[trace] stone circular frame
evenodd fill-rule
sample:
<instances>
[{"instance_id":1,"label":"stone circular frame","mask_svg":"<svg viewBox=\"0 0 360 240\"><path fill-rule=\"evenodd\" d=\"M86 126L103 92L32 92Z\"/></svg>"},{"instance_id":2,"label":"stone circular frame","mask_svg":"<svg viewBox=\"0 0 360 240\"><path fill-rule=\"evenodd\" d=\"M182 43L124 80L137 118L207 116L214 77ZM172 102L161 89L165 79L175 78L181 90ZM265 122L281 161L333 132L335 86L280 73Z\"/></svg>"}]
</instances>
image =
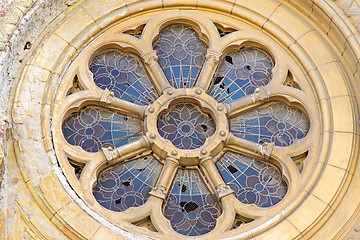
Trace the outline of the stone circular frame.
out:
<instances>
[{"instance_id":1,"label":"stone circular frame","mask_svg":"<svg viewBox=\"0 0 360 240\"><path fill-rule=\"evenodd\" d=\"M219 147L225 139L225 135L221 135L220 132L228 133L228 126L225 108L223 107L201 89L191 88L193 89L174 89L168 90L156 101L149 108L145 123L145 132L147 133L152 145L152 149L156 154L164 159L169 156L178 160L181 166L197 166L200 162L200 157L204 157L209 156L209 152L214 158L220 151ZM215 116L213 117L216 127L215 133L206 140L201 148L192 149L191 151L184 149L180 149L170 144L170 141L165 139L158 133L157 123L159 115L167 109L170 109L172 105L178 103L193 103L196 107L196 105L203 109L202 113L210 113L210 116ZM150 109L155 109L151 114L149 111ZM169 90L171 94L169 96ZM153 136L150 134L156 134Z\"/></svg>"},{"instance_id":2,"label":"stone circular frame","mask_svg":"<svg viewBox=\"0 0 360 240\"><path fill-rule=\"evenodd\" d=\"M340 40L332 40L330 36L324 36L322 29L316 26L316 20L312 21L302 18L300 10L296 13L291 9L298 6L280 5L274 1L268 0L258 3L233 4L226 2L189 2L180 4L173 1L134 2L126 4L91 1L80 3L64 16L60 16L47 30L32 51L21 74L14 99L12 117L16 156L23 176L32 194L47 217L71 239L103 239L119 235L125 238L131 238L128 231L141 235L160 238L174 233L166 228L166 222L157 225L158 233L139 228L129 223L137 218L130 212L121 218L96 206L88 192L84 192L71 176L69 167L64 164L65 154L57 149L61 121L67 116L57 116L70 105L60 104L71 82L62 82L76 74L88 74L71 68L71 62L79 56L87 59L105 43L109 45L116 41L121 48L128 49L127 42L116 37L116 31L141 24L154 15L159 16L150 25L156 33L165 26L175 22L182 22L192 25L208 43L214 57L219 57L216 53L244 45L259 46L272 54L275 61L280 58L273 71L273 82L282 83L290 69L298 79L306 97L296 98L292 90L273 87L277 93L275 99L281 95L291 105L305 107L304 112L308 113L311 125L308 136L313 141L296 143L288 152L275 149L271 157L292 160L288 153L300 154L310 149L303 172L299 176L292 173L298 169L283 169L285 178L291 183L288 193L282 202L264 213L260 208L238 209L252 216L264 216L258 220L234 231L228 231L221 223L210 237L214 239L231 237L264 239L282 235L289 239L304 236L311 237L331 215L339 204L345 193L354 170L356 156L353 147L358 140L354 99L350 87L357 69L345 64L341 54L350 59L354 57L353 52L347 52L341 48ZM208 42L217 39L211 24L200 18L207 18L228 26L239 26L242 30L233 38L227 38L227 42ZM150 67L152 54L140 44L133 47ZM351 33L346 27L337 25L341 32L348 37L347 44L352 48ZM84 95L84 101L95 101L102 93L92 88L96 96ZM149 209L143 213L155 218L161 218L161 212ZM225 222L232 218L231 214L222 216L221 221ZM88 175L82 180L92 182L95 175ZM161 204L161 198L153 198L153 205ZM331 19L336 13L327 12L327 18ZM70 157L72 150L62 145ZM144 41L150 41L153 37L143 36ZM319 7L328 7L323 1ZM93 157L104 158L99 154ZM194 10L198 13L194 19Z\"/></svg>"}]
</instances>

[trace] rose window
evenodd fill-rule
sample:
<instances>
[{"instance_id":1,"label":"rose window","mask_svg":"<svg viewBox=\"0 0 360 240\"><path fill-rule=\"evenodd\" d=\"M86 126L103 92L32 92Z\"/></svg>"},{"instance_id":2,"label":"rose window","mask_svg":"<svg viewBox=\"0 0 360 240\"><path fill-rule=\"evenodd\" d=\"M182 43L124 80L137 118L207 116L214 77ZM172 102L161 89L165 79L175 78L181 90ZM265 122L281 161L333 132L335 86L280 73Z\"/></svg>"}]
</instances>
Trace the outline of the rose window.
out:
<instances>
[{"instance_id":1,"label":"rose window","mask_svg":"<svg viewBox=\"0 0 360 240\"><path fill-rule=\"evenodd\" d=\"M211 25L214 31L211 36L204 34L200 28L190 23L176 23L172 22L154 31L155 25L142 25L140 35L134 35L131 31L117 33L96 41L75 61L77 68L72 74L71 81L66 92L66 103L60 106L63 147L69 168L78 183L74 188L82 198L98 212L113 221L123 220L135 225L145 227L149 231L165 233L175 236L197 236L239 228L280 210L283 202L295 195L296 176L289 172L296 170L300 175L308 152L296 148L308 135L311 127L307 104L299 84L295 88L283 82L296 82L295 74L286 68L282 59L277 57L273 50L260 43L239 41L247 35L234 35L237 30L212 40L220 30L218 25ZM152 37L152 41L142 41L143 36ZM293 151L293 158L282 155ZM224 47L214 50L215 43Z\"/></svg>"}]
</instances>

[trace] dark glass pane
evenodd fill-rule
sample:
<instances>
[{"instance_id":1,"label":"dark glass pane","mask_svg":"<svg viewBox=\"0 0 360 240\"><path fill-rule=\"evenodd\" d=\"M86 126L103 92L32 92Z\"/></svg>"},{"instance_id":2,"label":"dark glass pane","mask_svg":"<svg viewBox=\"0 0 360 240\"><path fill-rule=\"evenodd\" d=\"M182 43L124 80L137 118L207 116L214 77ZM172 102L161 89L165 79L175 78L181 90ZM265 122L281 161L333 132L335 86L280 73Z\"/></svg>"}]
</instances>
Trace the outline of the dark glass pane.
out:
<instances>
[{"instance_id":1,"label":"dark glass pane","mask_svg":"<svg viewBox=\"0 0 360 240\"><path fill-rule=\"evenodd\" d=\"M173 143L175 147L182 149L193 149L201 147L205 143L206 139L214 134L215 130L215 124L212 118L207 114L202 113L195 105L191 104L179 104L172 108L169 112L161 114L159 117L157 124L160 135L164 138L169 140Z\"/></svg>"},{"instance_id":2,"label":"dark glass pane","mask_svg":"<svg viewBox=\"0 0 360 240\"><path fill-rule=\"evenodd\" d=\"M254 204L260 207L270 207L278 203L285 195L287 191L287 187L285 183L281 178L280 172L274 167L270 165L245 156L244 155L228 152L216 163L225 181L234 191L234 193L238 200L246 204Z\"/></svg>"},{"instance_id":3,"label":"dark glass pane","mask_svg":"<svg viewBox=\"0 0 360 240\"><path fill-rule=\"evenodd\" d=\"M207 188L198 171L194 170L178 170L172 189L167 198L164 210L165 217L170 220L172 226L175 231L181 234L189 236L196 236L205 234L211 231L215 226L216 220L221 213L219 206Z\"/></svg>"},{"instance_id":4,"label":"dark glass pane","mask_svg":"<svg viewBox=\"0 0 360 240\"><path fill-rule=\"evenodd\" d=\"M267 84L269 80L269 76L273 67L273 64L268 55L264 52L255 48L247 47L239 50L228 53L221 62L217 73L210 87L209 93L213 98L219 102L230 102L240 98L246 95L252 94L256 88Z\"/></svg>"},{"instance_id":5,"label":"dark glass pane","mask_svg":"<svg viewBox=\"0 0 360 240\"><path fill-rule=\"evenodd\" d=\"M97 86L103 89L107 88L115 94L115 96L124 100L141 105L147 105L155 100L158 96L140 63L134 57L115 51L107 51L96 56L91 64L90 69L94 75L94 80Z\"/></svg>"},{"instance_id":6,"label":"dark glass pane","mask_svg":"<svg viewBox=\"0 0 360 240\"><path fill-rule=\"evenodd\" d=\"M309 122L306 116L299 109L289 107L282 103L272 103L248 112L230 120L230 128L232 133L236 136L247 139L254 142L273 142L277 146L288 146L298 139L304 138L309 128Z\"/></svg>"},{"instance_id":7,"label":"dark glass pane","mask_svg":"<svg viewBox=\"0 0 360 240\"><path fill-rule=\"evenodd\" d=\"M87 107L69 117L63 124L63 133L65 138L71 145L80 146L86 151L91 152L97 152L101 150L101 147L117 147L138 139L142 134L142 130L140 121L128 118L122 115L110 111L95 107Z\"/></svg>"},{"instance_id":8,"label":"dark glass pane","mask_svg":"<svg viewBox=\"0 0 360 240\"><path fill-rule=\"evenodd\" d=\"M172 86L176 88L192 88L195 82L205 58L207 49L206 48L206 44L200 40L198 34L190 27L183 25L173 25L160 32L159 38L154 45L154 49L157 51L158 61L169 81Z\"/></svg>"},{"instance_id":9,"label":"dark glass pane","mask_svg":"<svg viewBox=\"0 0 360 240\"><path fill-rule=\"evenodd\" d=\"M147 156L141 158L117 165L107 169L101 173L94 189L94 197L99 203L101 205L106 208L117 212L121 212L131 207L137 207L143 205L147 200L150 192L156 182L162 166L153 156Z\"/></svg>"}]
</instances>

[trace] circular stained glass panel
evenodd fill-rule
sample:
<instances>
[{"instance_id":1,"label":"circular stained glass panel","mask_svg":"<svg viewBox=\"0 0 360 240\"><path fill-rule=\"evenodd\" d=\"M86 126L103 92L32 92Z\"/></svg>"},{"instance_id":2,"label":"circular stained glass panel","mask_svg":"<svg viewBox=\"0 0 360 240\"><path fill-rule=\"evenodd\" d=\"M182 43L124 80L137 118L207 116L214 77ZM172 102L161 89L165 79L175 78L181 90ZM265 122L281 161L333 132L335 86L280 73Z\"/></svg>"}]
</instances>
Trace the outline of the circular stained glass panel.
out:
<instances>
[{"instance_id":1,"label":"circular stained glass panel","mask_svg":"<svg viewBox=\"0 0 360 240\"><path fill-rule=\"evenodd\" d=\"M215 124L213 119L207 114L202 112L196 105L192 104L178 104L171 108L170 111L162 113L159 117L157 123L159 134L164 138L171 141L174 146L181 149L195 149L201 147L205 143L206 139L213 135L215 131Z\"/></svg>"}]
</instances>

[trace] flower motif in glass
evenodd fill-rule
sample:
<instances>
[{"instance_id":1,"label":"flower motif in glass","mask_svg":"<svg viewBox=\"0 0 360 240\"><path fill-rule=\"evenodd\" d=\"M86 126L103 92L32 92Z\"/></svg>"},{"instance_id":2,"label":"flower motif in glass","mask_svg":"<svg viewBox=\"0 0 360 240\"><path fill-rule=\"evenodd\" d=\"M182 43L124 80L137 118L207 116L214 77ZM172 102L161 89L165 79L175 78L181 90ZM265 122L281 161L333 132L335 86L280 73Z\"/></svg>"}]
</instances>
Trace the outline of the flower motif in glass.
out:
<instances>
[{"instance_id":1,"label":"flower motif in glass","mask_svg":"<svg viewBox=\"0 0 360 240\"><path fill-rule=\"evenodd\" d=\"M230 124L231 132L236 136L260 143L265 142L273 142L277 146L289 146L295 141L304 137L309 129L309 123L307 118L303 112L296 108L289 107L282 103L278 102L260 107L230 120Z\"/></svg>"},{"instance_id":2,"label":"flower motif in glass","mask_svg":"<svg viewBox=\"0 0 360 240\"><path fill-rule=\"evenodd\" d=\"M99 177L93 193L96 200L104 207L114 211L121 212L131 207L137 207L143 205L149 197L149 193L154 185L160 172L161 165L153 156L147 156L141 158L117 165L109 168L102 172Z\"/></svg>"},{"instance_id":3,"label":"flower motif in glass","mask_svg":"<svg viewBox=\"0 0 360 240\"><path fill-rule=\"evenodd\" d=\"M185 25L173 25L160 32L159 38L154 45L154 49L157 51L158 61L171 85L176 88L192 88L200 71L200 69L205 59L207 49L206 48L206 44L200 40L198 34L191 28Z\"/></svg>"},{"instance_id":4,"label":"flower motif in glass","mask_svg":"<svg viewBox=\"0 0 360 240\"><path fill-rule=\"evenodd\" d=\"M215 131L215 124L212 118L207 114L201 112L198 107L192 104L179 104L170 109L170 111L159 116L157 124L159 132L162 137L171 141L175 147L182 149L193 149L201 147L205 143L206 139L213 135Z\"/></svg>"},{"instance_id":5,"label":"flower motif in glass","mask_svg":"<svg viewBox=\"0 0 360 240\"><path fill-rule=\"evenodd\" d=\"M209 95L219 102L230 102L240 98L246 95L252 94L257 87L266 85L268 83L270 74L273 67L273 63L266 53L258 49L250 47L245 47L237 51L233 51L227 54L220 64L218 71L209 89Z\"/></svg>"},{"instance_id":6,"label":"flower motif in glass","mask_svg":"<svg viewBox=\"0 0 360 240\"><path fill-rule=\"evenodd\" d=\"M285 182L282 179L281 173L274 167L270 165L245 156L243 155L231 152L226 152L224 156L216 163L225 181L234 191L235 196L243 203L248 204L254 204L260 207L270 207L276 204L285 196L287 189Z\"/></svg>"},{"instance_id":7,"label":"flower motif in glass","mask_svg":"<svg viewBox=\"0 0 360 240\"><path fill-rule=\"evenodd\" d=\"M101 147L112 147L124 145L139 138L142 133L142 128L139 121L98 107L87 107L72 115L63 123L63 133L66 140L72 145L79 146L86 151L91 152L97 152L101 150Z\"/></svg>"},{"instance_id":8,"label":"flower motif in glass","mask_svg":"<svg viewBox=\"0 0 360 240\"><path fill-rule=\"evenodd\" d=\"M184 235L193 236L202 235L211 231L215 227L216 219L220 216L221 212L219 207L214 198L209 191L202 180L198 171L194 170L185 170L179 169L171 191L166 200L166 203L164 209L164 214L166 218L170 220L171 225L174 229L176 231Z\"/></svg>"},{"instance_id":9,"label":"flower motif in glass","mask_svg":"<svg viewBox=\"0 0 360 240\"><path fill-rule=\"evenodd\" d=\"M144 70L138 60L130 55L121 53L113 50L102 53L96 56L92 62L90 69L94 75L94 80L97 86L105 90L106 88L113 92L115 96L124 100L141 105L146 105L153 102L158 96Z\"/></svg>"}]
</instances>

